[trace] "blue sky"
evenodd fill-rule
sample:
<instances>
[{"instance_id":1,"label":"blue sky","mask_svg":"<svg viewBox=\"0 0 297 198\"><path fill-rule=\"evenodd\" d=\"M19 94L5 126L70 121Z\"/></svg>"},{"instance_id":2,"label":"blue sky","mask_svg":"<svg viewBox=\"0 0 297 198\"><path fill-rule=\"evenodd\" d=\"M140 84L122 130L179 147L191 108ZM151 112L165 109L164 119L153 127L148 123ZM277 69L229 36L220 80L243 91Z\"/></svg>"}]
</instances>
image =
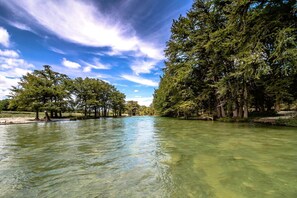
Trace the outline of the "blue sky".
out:
<instances>
[{"instance_id":1,"label":"blue sky","mask_svg":"<svg viewBox=\"0 0 297 198\"><path fill-rule=\"evenodd\" d=\"M128 100L135 100L144 105L150 105L153 92L158 85L165 59L163 51L170 36L170 29L173 19L177 19L179 15L184 15L191 6L193 0L70 0L50 0L46 1L40 0L0 0L0 99L5 98L11 86L16 84L21 76L36 69L41 69L44 64L51 65L54 70L66 74L72 78L79 77L89 77L102 79L116 86L118 90L126 94Z\"/></svg>"}]
</instances>

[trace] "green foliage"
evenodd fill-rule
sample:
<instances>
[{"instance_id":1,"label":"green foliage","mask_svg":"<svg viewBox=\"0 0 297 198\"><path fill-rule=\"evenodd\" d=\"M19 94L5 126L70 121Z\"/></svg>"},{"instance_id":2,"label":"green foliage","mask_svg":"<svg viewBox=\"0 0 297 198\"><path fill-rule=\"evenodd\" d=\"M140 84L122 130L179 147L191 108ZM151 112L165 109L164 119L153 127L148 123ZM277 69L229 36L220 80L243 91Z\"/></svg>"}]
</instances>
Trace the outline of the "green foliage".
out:
<instances>
[{"instance_id":1,"label":"green foliage","mask_svg":"<svg viewBox=\"0 0 297 198\"><path fill-rule=\"evenodd\" d=\"M125 106L126 112L129 116L134 116L139 115L139 112L140 106L137 101L127 101Z\"/></svg>"},{"instance_id":2,"label":"green foliage","mask_svg":"<svg viewBox=\"0 0 297 198\"><path fill-rule=\"evenodd\" d=\"M152 106L152 105L148 107L144 105L139 105L137 101L127 101L125 105L125 109L127 114L130 116L144 116L148 115L150 116L155 115L155 112L153 107Z\"/></svg>"},{"instance_id":3,"label":"green foliage","mask_svg":"<svg viewBox=\"0 0 297 198\"><path fill-rule=\"evenodd\" d=\"M297 116L287 119L277 119L276 122L277 125L286 126L297 127Z\"/></svg>"},{"instance_id":4,"label":"green foliage","mask_svg":"<svg viewBox=\"0 0 297 198\"><path fill-rule=\"evenodd\" d=\"M43 110L44 111L50 112L50 117L62 116L62 112L69 111L75 111L83 109L86 117L88 112L90 114L94 112L95 117L100 116L100 111L102 111L102 116L108 116L109 110L112 110L114 116L120 116L124 108L125 100L125 95L121 93L113 86L101 80L88 78L83 79L81 78L77 78L73 80L64 74L52 71L50 66L45 65L43 70L36 70L32 73L29 73L23 76L17 87L12 87L10 96L11 98L9 106L12 107L16 107L22 110L30 110L36 112L36 119L39 119L39 111Z\"/></svg>"},{"instance_id":5,"label":"green foliage","mask_svg":"<svg viewBox=\"0 0 297 198\"><path fill-rule=\"evenodd\" d=\"M113 112L113 116L121 116L124 109L125 99L125 95L117 90L115 87L99 79L85 78L86 79L79 78L75 78L73 85L73 92L76 97L75 103L78 108L84 109L85 116L87 116L87 113L93 111L95 116L96 117L101 115L106 117L110 108Z\"/></svg>"},{"instance_id":6,"label":"green foliage","mask_svg":"<svg viewBox=\"0 0 297 198\"><path fill-rule=\"evenodd\" d=\"M0 100L0 114L2 111L6 111L9 110L9 99L3 99L5 100Z\"/></svg>"},{"instance_id":7,"label":"green foliage","mask_svg":"<svg viewBox=\"0 0 297 198\"><path fill-rule=\"evenodd\" d=\"M155 112L153 107L151 106L148 107L143 105L139 107L139 115L142 116L151 116L155 115Z\"/></svg>"},{"instance_id":8,"label":"green foliage","mask_svg":"<svg viewBox=\"0 0 297 198\"><path fill-rule=\"evenodd\" d=\"M220 117L247 118L249 109L261 112L274 110L278 111L281 103L292 104L297 98L296 92L297 63L296 25L297 17L294 1L239 1L195 0L192 7L187 14L174 21L171 30L171 37L167 44L165 54L167 58L166 67L158 89L155 91L153 105L160 115L169 116L180 116L187 117L192 114L205 113Z\"/></svg>"},{"instance_id":9,"label":"green foliage","mask_svg":"<svg viewBox=\"0 0 297 198\"><path fill-rule=\"evenodd\" d=\"M45 65L43 70L36 70L32 73L28 73L22 77L17 87L12 87L11 92L11 96L10 106L16 106L20 109L28 110L32 110L36 112L36 118L34 119L39 119L39 111L44 110L52 112L62 112L65 108L67 104L67 100L70 96L70 93L67 88L67 82L71 80L65 75L52 71L50 66Z\"/></svg>"}]
</instances>

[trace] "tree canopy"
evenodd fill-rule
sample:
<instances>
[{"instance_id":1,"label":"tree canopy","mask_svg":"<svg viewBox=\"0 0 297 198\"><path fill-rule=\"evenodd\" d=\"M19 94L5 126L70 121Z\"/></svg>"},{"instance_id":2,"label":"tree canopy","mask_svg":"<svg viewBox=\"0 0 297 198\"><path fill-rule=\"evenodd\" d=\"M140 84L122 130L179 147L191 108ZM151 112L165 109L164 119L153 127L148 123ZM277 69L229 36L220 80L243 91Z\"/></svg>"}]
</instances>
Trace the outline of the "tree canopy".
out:
<instances>
[{"instance_id":1,"label":"tree canopy","mask_svg":"<svg viewBox=\"0 0 297 198\"><path fill-rule=\"evenodd\" d=\"M247 119L249 111L268 111L272 109L278 111L281 103L291 103L297 99L296 94L297 63L296 26L297 17L296 10L296 1L290 0L285 1L279 0L260 0L256 1L242 0L231 1L227 0L195 0L186 16L180 16L177 20L173 21L170 39L167 43L165 54L167 59L165 63L164 74L161 78L159 88L155 90L153 103L159 114L167 116L182 116L187 117L192 114L207 113L216 117L232 116Z\"/></svg>"},{"instance_id":2,"label":"tree canopy","mask_svg":"<svg viewBox=\"0 0 297 198\"><path fill-rule=\"evenodd\" d=\"M95 117L100 116L108 116L108 111L112 110L114 116L120 116L124 109L125 101L125 95L117 90L114 86L107 83L99 79L87 78L83 79L83 78L70 79L67 75L53 71L50 66L45 65L43 70L36 70L23 76L17 86L13 87L12 86L10 98L10 107L16 107L19 109L35 111L37 121L39 118L39 111L45 111L50 112L50 117L61 117L63 112L69 110L78 110L83 109L85 116L94 112Z\"/></svg>"}]
</instances>

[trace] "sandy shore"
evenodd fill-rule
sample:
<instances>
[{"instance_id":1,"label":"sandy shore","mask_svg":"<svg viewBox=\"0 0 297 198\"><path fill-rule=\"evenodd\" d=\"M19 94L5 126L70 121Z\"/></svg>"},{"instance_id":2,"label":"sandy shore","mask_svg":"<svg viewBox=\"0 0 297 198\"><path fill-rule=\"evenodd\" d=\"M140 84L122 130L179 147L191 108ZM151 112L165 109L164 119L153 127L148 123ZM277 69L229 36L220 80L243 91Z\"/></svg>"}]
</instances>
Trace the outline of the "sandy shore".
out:
<instances>
[{"instance_id":1,"label":"sandy shore","mask_svg":"<svg viewBox=\"0 0 297 198\"><path fill-rule=\"evenodd\" d=\"M0 125L4 125L17 124L24 124L31 123L42 122L46 122L42 119L37 121L38 120L34 120L34 118L30 117L14 117L12 118L0 118ZM62 118L57 119L51 119L51 122L68 121L71 119L68 118Z\"/></svg>"},{"instance_id":2,"label":"sandy shore","mask_svg":"<svg viewBox=\"0 0 297 198\"><path fill-rule=\"evenodd\" d=\"M15 124L19 124L32 123L37 122L37 121L30 117L14 117L12 118L0 118L0 125Z\"/></svg>"}]
</instances>

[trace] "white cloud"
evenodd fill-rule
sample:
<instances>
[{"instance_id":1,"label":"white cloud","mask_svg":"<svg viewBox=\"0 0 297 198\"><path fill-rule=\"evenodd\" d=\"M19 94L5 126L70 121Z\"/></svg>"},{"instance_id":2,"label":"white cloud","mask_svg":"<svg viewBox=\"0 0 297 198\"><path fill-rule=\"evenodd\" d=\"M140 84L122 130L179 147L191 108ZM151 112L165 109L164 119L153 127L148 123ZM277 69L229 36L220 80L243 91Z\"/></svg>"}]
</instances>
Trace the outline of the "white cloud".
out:
<instances>
[{"instance_id":1,"label":"white cloud","mask_svg":"<svg viewBox=\"0 0 297 198\"><path fill-rule=\"evenodd\" d=\"M0 54L0 67L1 71L3 69L9 69L18 68L29 69L34 67L34 65L27 62L23 59L19 58L14 58L2 56Z\"/></svg>"},{"instance_id":2,"label":"white cloud","mask_svg":"<svg viewBox=\"0 0 297 198\"><path fill-rule=\"evenodd\" d=\"M0 100L3 99L7 98L7 97L10 93L10 88L13 86L17 86L17 85L19 81L19 79L7 78L1 74L0 77Z\"/></svg>"},{"instance_id":3,"label":"white cloud","mask_svg":"<svg viewBox=\"0 0 297 198\"><path fill-rule=\"evenodd\" d=\"M156 87L157 85L158 87L158 83L149 79L146 79L139 76L129 75L125 75L125 74L121 76L123 78L129 81L143 85Z\"/></svg>"},{"instance_id":4,"label":"white cloud","mask_svg":"<svg viewBox=\"0 0 297 198\"><path fill-rule=\"evenodd\" d=\"M85 68L84 66L83 72L87 73L91 72L92 67L88 66L86 66Z\"/></svg>"},{"instance_id":5,"label":"white cloud","mask_svg":"<svg viewBox=\"0 0 297 198\"><path fill-rule=\"evenodd\" d=\"M13 79L17 78L17 79L28 73L32 72L31 70L19 68L15 68L8 70L4 71L0 71L0 75L5 77L6 78L13 78Z\"/></svg>"},{"instance_id":6,"label":"white cloud","mask_svg":"<svg viewBox=\"0 0 297 198\"><path fill-rule=\"evenodd\" d=\"M70 61L65 58L63 58L62 63L62 65L68 68L75 69L77 69L81 67L81 65L75 62Z\"/></svg>"},{"instance_id":7,"label":"white cloud","mask_svg":"<svg viewBox=\"0 0 297 198\"><path fill-rule=\"evenodd\" d=\"M51 47L48 49L56 53L64 55L67 54L65 52L59 49L52 47Z\"/></svg>"},{"instance_id":8,"label":"white cloud","mask_svg":"<svg viewBox=\"0 0 297 198\"><path fill-rule=\"evenodd\" d=\"M11 86L16 86L22 76L30 72L31 72L34 67L34 65L27 62L23 59L19 58L19 54L16 51L12 50L0 50L0 99L6 98L10 91Z\"/></svg>"},{"instance_id":9,"label":"white cloud","mask_svg":"<svg viewBox=\"0 0 297 198\"><path fill-rule=\"evenodd\" d=\"M94 58L92 63L84 62L86 61L81 61L84 65L85 66L83 70L85 72L91 72L92 69L103 70L111 69L109 68L112 67L108 64L104 64L100 62L98 58Z\"/></svg>"},{"instance_id":10,"label":"white cloud","mask_svg":"<svg viewBox=\"0 0 297 198\"><path fill-rule=\"evenodd\" d=\"M113 83L114 86L123 87L127 87L129 86L125 84Z\"/></svg>"},{"instance_id":11,"label":"white cloud","mask_svg":"<svg viewBox=\"0 0 297 198\"><path fill-rule=\"evenodd\" d=\"M139 92L139 90L134 90L135 93Z\"/></svg>"},{"instance_id":12,"label":"white cloud","mask_svg":"<svg viewBox=\"0 0 297 198\"><path fill-rule=\"evenodd\" d=\"M10 37L7 31L7 30L2 27L0 27L0 44L1 44L6 47L9 47L10 43L9 41L9 37Z\"/></svg>"},{"instance_id":13,"label":"white cloud","mask_svg":"<svg viewBox=\"0 0 297 198\"><path fill-rule=\"evenodd\" d=\"M123 53L118 50L112 49L109 51L104 52L104 54L111 56L118 56L123 55L121 54Z\"/></svg>"},{"instance_id":14,"label":"white cloud","mask_svg":"<svg viewBox=\"0 0 297 198\"><path fill-rule=\"evenodd\" d=\"M146 73L146 74L151 72L151 70L155 68L155 67L158 62L159 61L153 60L148 60L150 61L142 60L138 60L140 59L133 61L130 67L136 75L138 75L142 73Z\"/></svg>"},{"instance_id":15,"label":"white cloud","mask_svg":"<svg viewBox=\"0 0 297 198\"><path fill-rule=\"evenodd\" d=\"M8 23L12 26L21 30L29 31L35 33L30 27L25 24L17 22L8 21Z\"/></svg>"},{"instance_id":16,"label":"white cloud","mask_svg":"<svg viewBox=\"0 0 297 198\"><path fill-rule=\"evenodd\" d=\"M125 24L120 22L118 18L112 18L115 17L111 14L108 15L101 12L89 1L75 0L77 1L70 0L52 1L34 0L36 1L26 0L21 1L17 0L4 1L3 4L9 7L15 13L19 13L19 15L23 15L31 20L37 22L37 24L50 31L61 38L68 41L86 46L101 47L110 47L113 53L129 52L133 51L139 53L143 56L159 60L164 59L162 50L159 46L155 46L148 42L144 41L137 36L134 29L131 28L131 24Z\"/></svg>"},{"instance_id":17,"label":"white cloud","mask_svg":"<svg viewBox=\"0 0 297 198\"><path fill-rule=\"evenodd\" d=\"M0 48L0 56L9 57L14 58L18 58L19 56L18 52L17 52L13 50L1 50Z\"/></svg>"},{"instance_id":18,"label":"white cloud","mask_svg":"<svg viewBox=\"0 0 297 198\"><path fill-rule=\"evenodd\" d=\"M135 97L131 98L127 98L126 101L132 101L130 100L136 101L139 103L137 104L148 106L152 103L153 99L153 97Z\"/></svg>"}]
</instances>

